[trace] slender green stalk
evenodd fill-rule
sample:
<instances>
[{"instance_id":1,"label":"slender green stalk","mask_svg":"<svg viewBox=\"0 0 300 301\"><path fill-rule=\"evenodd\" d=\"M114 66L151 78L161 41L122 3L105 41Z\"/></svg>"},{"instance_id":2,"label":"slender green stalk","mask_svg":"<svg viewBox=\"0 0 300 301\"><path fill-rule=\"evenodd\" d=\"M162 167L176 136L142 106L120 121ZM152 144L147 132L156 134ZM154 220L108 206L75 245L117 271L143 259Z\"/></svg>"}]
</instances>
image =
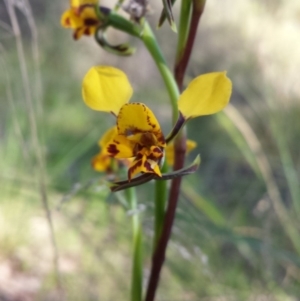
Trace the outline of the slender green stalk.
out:
<instances>
[{"instance_id":1,"label":"slender green stalk","mask_svg":"<svg viewBox=\"0 0 300 301\"><path fill-rule=\"evenodd\" d=\"M167 181L156 181L155 186L155 218L154 233L153 250L153 254L157 246L162 231L165 215L165 211L167 196ZM163 167L162 165L161 171L162 173L166 173L168 171L168 167L165 160Z\"/></svg>"},{"instance_id":2,"label":"slender green stalk","mask_svg":"<svg viewBox=\"0 0 300 301\"><path fill-rule=\"evenodd\" d=\"M172 180L169 196L169 201L165 216L161 235L160 237L152 259L152 266L145 299L147 301L153 301L155 297L155 293L158 285L160 273L165 259L166 250L171 233L172 227L175 217L177 204L180 192L181 176ZM204 9L205 0L201 0L199 1L193 0L193 8L191 17L189 22L189 17L185 16L184 22L181 22L181 26L186 26L182 29L182 36L188 27L189 29L185 44L181 45L178 45L177 52L181 54L176 59L174 71L177 87L177 91L182 89L185 71L190 58L194 43L200 18ZM181 133L175 140L175 155L174 170L180 169L184 165L184 161L186 148L186 135ZM188 22L190 24L184 24Z\"/></svg>"},{"instance_id":3,"label":"slender green stalk","mask_svg":"<svg viewBox=\"0 0 300 301\"><path fill-rule=\"evenodd\" d=\"M177 50L177 54L181 56L176 57L174 72L176 81L178 85L179 90L182 90L183 86L183 81L185 72L191 55L200 19L204 10L206 1L204 0L193 0L193 5L191 13L191 17L190 15L188 20L187 16L185 16L180 23L184 28L186 27L189 29L185 45L178 44ZM185 24L185 22L189 22L189 25ZM184 29L181 30L184 31Z\"/></svg>"},{"instance_id":4,"label":"slender green stalk","mask_svg":"<svg viewBox=\"0 0 300 301\"><path fill-rule=\"evenodd\" d=\"M128 203L133 213L132 218L133 243L133 256L132 271L131 294L131 301L142 301L142 282L143 276L142 257L142 227L137 210L137 201L135 192L135 188L130 188L125 190Z\"/></svg>"},{"instance_id":5,"label":"slender green stalk","mask_svg":"<svg viewBox=\"0 0 300 301\"><path fill-rule=\"evenodd\" d=\"M178 111L177 102L179 95L179 91L173 75L166 63L165 59L158 44L150 26L145 20L144 29L140 37L151 55L155 62L160 72L165 84L169 94L172 107L173 117L174 124L178 118Z\"/></svg>"},{"instance_id":6,"label":"slender green stalk","mask_svg":"<svg viewBox=\"0 0 300 301\"><path fill-rule=\"evenodd\" d=\"M175 62L178 62L182 56L186 45L187 37L189 32L190 18L191 4L191 0L186 0L181 2L180 18L178 34L178 38L176 55Z\"/></svg>"}]
</instances>

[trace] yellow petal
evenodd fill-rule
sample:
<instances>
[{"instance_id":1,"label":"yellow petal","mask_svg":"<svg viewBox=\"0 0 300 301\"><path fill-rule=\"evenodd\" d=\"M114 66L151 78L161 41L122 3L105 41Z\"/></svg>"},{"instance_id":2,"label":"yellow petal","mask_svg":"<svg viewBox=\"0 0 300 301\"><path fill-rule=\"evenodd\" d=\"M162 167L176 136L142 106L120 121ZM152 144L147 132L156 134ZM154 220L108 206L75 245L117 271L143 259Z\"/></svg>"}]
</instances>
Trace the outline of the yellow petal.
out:
<instances>
[{"instance_id":1,"label":"yellow petal","mask_svg":"<svg viewBox=\"0 0 300 301\"><path fill-rule=\"evenodd\" d=\"M100 140L98 142L99 147L103 149L105 148L108 143L112 142L114 138L118 135L117 128L115 125L114 127L112 127L104 133Z\"/></svg>"},{"instance_id":2,"label":"yellow petal","mask_svg":"<svg viewBox=\"0 0 300 301\"><path fill-rule=\"evenodd\" d=\"M186 154L187 154L191 151L197 147L197 142L196 142L192 140L188 139L186 142L187 151Z\"/></svg>"},{"instance_id":3,"label":"yellow petal","mask_svg":"<svg viewBox=\"0 0 300 301\"><path fill-rule=\"evenodd\" d=\"M79 13L81 19L89 21L86 24L87 27L96 25L101 21L99 20L94 7L91 7L87 6L82 8Z\"/></svg>"},{"instance_id":4,"label":"yellow petal","mask_svg":"<svg viewBox=\"0 0 300 301\"><path fill-rule=\"evenodd\" d=\"M93 157L92 162L92 166L96 171L101 172L108 171L110 168L112 158L110 158L107 154L103 154L103 152L100 152L99 154Z\"/></svg>"},{"instance_id":5,"label":"yellow petal","mask_svg":"<svg viewBox=\"0 0 300 301\"><path fill-rule=\"evenodd\" d=\"M215 73L210 73L199 76L192 81L181 95L178 101L178 106L179 110L183 115L185 119L193 118L198 116L207 115L213 114L218 112L226 106L229 101L231 93L232 87L230 79L226 77L226 72L213 72Z\"/></svg>"},{"instance_id":6,"label":"yellow petal","mask_svg":"<svg viewBox=\"0 0 300 301\"><path fill-rule=\"evenodd\" d=\"M134 147L137 144L129 140L124 136L122 135L116 135L113 140L107 144L106 145L106 152L112 157L124 159L126 158L130 158L134 157Z\"/></svg>"},{"instance_id":7,"label":"yellow petal","mask_svg":"<svg viewBox=\"0 0 300 301\"><path fill-rule=\"evenodd\" d=\"M130 104L125 104L121 109L118 116L117 121L117 125L119 134L125 135L128 139L132 140L141 139L150 139L149 145L158 145L164 147L165 145L165 140L163 135L159 124L155 116L151 110L145 105L141 103L132 103ZM139 135L142 133L147 135ZM147 144L147 140L145 143L141 144ZM155 139L153 141L153 135Z\"/></svg>"},{"instance_id":8,"label":"yellow petal","mask_svg":"<svg viewBox=\"0 0 300 301\"><path fill-rule=\"evenodd\" d=\"M78 7L84 5L93 5L98 4L99 1L97 0L70 0L70 6L73 7L77 8Z\"/></svg>"},{"instance_id":9,"label":"yellow petal","mask_svg":"<svg viewBox=\"0 0 300 301\"><path fill-rule=\"evenodd\" d=\"M92 67L85 76L83 80L82 94L85 102L89 107L95 110L107 112L111 112L116 115L117 115L120 109L124 104L128 102L133 92L132 88L125 73L117 68L105 66L99 66L95 67Z\"/></svg>"},{"instance_id":10,"label":"yellow petal","mask_svg":"<svg viewBox=\"0 0 300 301\"><path fill-rule=\"evenodd\" d=\"M165 150L166 159L169 166L170 164L170 166L174 165L174 145L173 140L172 142L168 144ZM188 139L186 142L186 155L195 148L196 148L197 144L195 141L191 140Z\"/></svg>"},{"instance_id":11,"label":"yellow petal","mask_svg":"<svg viewBox=\"0 0 300 301\"><path fill-rule=\"evenodd\" d=\"M128 179L129 181L137 174L143 171L144 167L143 167L146 160L146 156L141 156L143 157L137 160L134 160L131 164L128 170Z\"/></svg>"},{"instance_id":12,"label":"yellow petal","mask_svg":"<svg viewBox=\"0 0 300 301\"><path fill-rule=\"evenodd\" d=\"M147 158L147 156L145 155L140 155L132 162L128 170L128 176L129 182L136 174L141 173L154 173L161 177L161 173L157 162L151 159Z\"/></svg>"},{"instance_id":13,"label":"yellow petal","mask_svg":"<svg viewBox=\"0 0 300 301\"><path fill-rule=\"evenodd\" d=\"M61 23L62 27L75 29L83 26L83 20L75 14L75 13L72 9L68 9L70 10L65 11L62 16L61 19Z\"/></svg>"},{"instance_id":14,"label":"yellow petal","mask_svg":"<svg viewBox=\"0 0 300 301\"><path fill-rule=\"evenodd\" d=\"M76 40L80 39L85 32L85 27L80 27L76 29L75 29L73 34L73 38Z\"/></svg>"}]
</instances>

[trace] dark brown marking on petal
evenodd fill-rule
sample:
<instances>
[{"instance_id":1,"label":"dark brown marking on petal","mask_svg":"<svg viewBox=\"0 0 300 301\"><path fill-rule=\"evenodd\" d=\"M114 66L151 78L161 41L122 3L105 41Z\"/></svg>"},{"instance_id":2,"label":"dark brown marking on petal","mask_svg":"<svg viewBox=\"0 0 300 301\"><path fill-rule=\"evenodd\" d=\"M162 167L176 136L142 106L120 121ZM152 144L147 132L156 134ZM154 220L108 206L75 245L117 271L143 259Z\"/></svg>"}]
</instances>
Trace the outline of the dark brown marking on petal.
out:
<instances>
[{"instance_id":1,"label":"dark brown marking on petal","mask_svg":"<svg viewBox=\"0 0 300 301\"><path fill-rule=\"evenodd\" d=\"M75 30L73 34L73 38L76 40L78 40L80 36L79 35L81 28L79 28Z\"/></svg>"},{"instance_id":2,"label":"dark brown marking on petal","mask_svg":"<svg viewBox=\"0 0 300 301\"><path fill-rule=\"evenodd\" d=\"M111 156L116 156L119 152L119 151L116 146L115 144L109 144L107 147L107 151L109 152Z\"/></svg>"},{"instance_id":3,"label":"dark brown marking on petal","mask_svg":"<svg viewBox=\"0 0 300 301\"><path fill-rule=\"evenodd\" d=\"M147 156L147 160L148 159L155 161L159 161L159 158L160 160L163 156L163 153L157 154L159 155L152 153L151 154Z\"/></svg>"},{"instance_id":4,"label":"dark brown marking on petal","mask_svg":"<svg viewBox=\"0 0 300 301\"><path fill-rule=\"evenodd\" d=\"M156 147L152 149L152 152L162 153L162 150L158 147Z\"/></svg>"},{"instance_id":5,"label":"dark brown marking on petal","mask_svg":"<svg viewBox=\"0 0 300 301\"><path fill-rule=\"evenodd\" d=\"M133 149L133 153L135 157L143 148L143 146L137 143L136 143Z\"/></svg>"},{"instance_id":6,"label":"dark brown marking on petal","mask_svg":"<svg viewBox=\"0 0 300 301\"><path fill-rule=\"evenodd\" d=\"M145 167L147 171L152 172L153 172L153 168L152 168L150 163L147 161L145 161L144 166Z\"/></svg>"},{"instance_id":7,"label":"dark brown marking on petal","mask_svg":"<svg viewBox=\"0 0 300 301\"><path fill-rule=\"evenodd\" d=\"M84 19L84 24L87 26L95 26L100 22L96 19L91 18L88 18Z\"/></svg>"},{"instance_id":8,"label":"dark brown marking on petal","mask_svg":"<svg viewBox=\"0 0 300 301\"><path fill-rule=\"evenodd\" d=\"M147 156L147 160L148 159L155 161L157 160L157 159L154 154L151 154Z\"/></svg>"},{"instance_id":9,"label":"dark brown marking on petal","mask_svg":"<svg viewBox=\"0 0 300 301\"><path fill-rule=\"evenodd\" d=\"M89 27L86 27L84 31L84 35L91 35L91 32Z\"/></svg>"},{"instance_id":10,"label":"dark brown marking on petal","mask_svg":"<svg viewBox=\"0 0 300 301\"><path fill-rule=\"evenodd\" d=\"M93 7L95 6L93 4L82 4L84 5L80 5L77 9L76 7L76 11L79 15L80 14L86 9L84 8Z\"/></svg>"},{"instance_id":11,"label":"dark brown marking on petal","mask_svg":"<svg viewBox=\"0 0 300 301\"><path fill-rule=\"evenodd\" d=\"M136 163L128 169L128 178L129 182L131 180L131 176L138 167L142 166L142 160L138 160L137 162L136 160Z\"/></svg>"},{"instance_id":12,"label":"dark brown marking on petal","mask_svg":"<svg viewBox=\"0 0 300 301\"><path fill-rule=\"evenodd\" d=\"M165 139L163 135L161 134L160 134L156 136L158 141L162 144L165 144Z\"/></svg>"},{"instance_id":13,"label":"dark brown marking on petal","mask_svg":"<svg viewBox=\"0 0 300 301\"><path fill-rule=\"evenodd\" d=\"M66 26L71 26L71 24L70 17L67 17L64 22Z\"/></svg>"},{"instance_id":14,"label":"dark brown marking on petal","mask_svg":"<svg viewBox=\"0 0 300 301\"><path fill-rule=\"evenodd\" d=\"M143 154L141 153L137 153L136 158L135 156L135 161L141 160L143 156Z\"/></svg>"}]
</instances>

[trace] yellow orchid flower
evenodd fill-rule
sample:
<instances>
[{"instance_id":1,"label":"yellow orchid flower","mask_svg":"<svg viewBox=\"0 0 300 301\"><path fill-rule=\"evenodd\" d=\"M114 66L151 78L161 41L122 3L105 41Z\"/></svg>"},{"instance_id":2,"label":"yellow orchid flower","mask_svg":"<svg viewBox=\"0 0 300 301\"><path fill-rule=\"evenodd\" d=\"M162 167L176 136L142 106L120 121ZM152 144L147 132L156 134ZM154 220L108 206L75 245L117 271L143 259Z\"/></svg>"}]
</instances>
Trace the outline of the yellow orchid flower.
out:
<instances>
[{"instance_id":1,"label":"yellow orchid flower","mask_svg":"<svg viewBox=\"0 0 300 301\"><path fill-rule=\"evenodd\" d=\"M174 138L186 121L194 117L216 113L225 107L229 100L231 92L231 81L226 77L225 72L219 72L211 73L199 76L191 82L179 98L178 103L178 108L180 112L180 116L171 133L166 139L154 114L147 106L142 103L128 103L132 93L132 88L125 73L115 67L99 66L90 69L84 78L82 92L85 103L92 109L106 112L110 112L117 117L117 134L111 142L107 144L106 151L111 157L118 158L134 158L128 169L128 177L129 181L138 173L154 174L156 176L161 177L160 166L166 147L166 142L170 142Z\"/></svg>"},{"instance_id":2,"label":"yellow orchid flower","mask_svg":"<svg viewBox=\"0 0 300 301\"><path fill-rule=\"evenodd\" d=\"M153 173L161 177L159 166L160 162L164 155L164 150L166 143L159 124L152 111L148 107L141 103L132 103L130 104L124 104L121 108L117 117L117 126L118 134L111 143L107 146L107 150L110 156L117 158L134 158L128 170L128 178L130 181L132 177L140 172L145 173Z\"/></svg>"},{"instance_id":3,"label":"yellow orchid flower","mask_svg":"<svg viewBox=\"0 0 300 301\"><path fill-rule=\"evenodd\" d=\"M70 0L70 9L66 10L63 14L61 18L61 25L66 28L70 28L74 30L73 36L76 41L83 35L94 35L98 27L101 23L96 14L95 5L99 2L90 0L89 1L77 0Z\"/></svg>"}]
</instances>

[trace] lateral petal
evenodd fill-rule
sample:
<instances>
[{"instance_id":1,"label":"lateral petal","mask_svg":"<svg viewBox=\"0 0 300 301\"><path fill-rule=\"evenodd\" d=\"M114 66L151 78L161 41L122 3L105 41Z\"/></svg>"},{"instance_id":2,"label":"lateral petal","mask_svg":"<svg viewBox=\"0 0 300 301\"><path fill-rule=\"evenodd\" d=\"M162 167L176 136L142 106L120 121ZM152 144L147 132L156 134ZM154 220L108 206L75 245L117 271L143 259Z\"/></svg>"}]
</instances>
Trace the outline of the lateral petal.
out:
<instances>
[{"instance_id":1,"label":"lateral petal","mask_svg":"<svg viewBox=\"0 0 300 301\"><path fill-rule=\"evenodd\" d=\"M97 66L93 67L88 71L83 80L82 93L84 101L88 106L94 110L102 111L107 112L111 112L117 116L121 107L128 102L132 95L133 90L125 73L119 69L113 67L105 66Z\"/></svg>"},{"instance_id":2,"label":"lateral petal","mask_svg":"<svg viewBox=\"0 0 300 301\"><path fill-rule=\"evenodd\" d=\"M226 75L226 72L215 72L198 76L191 82L185 90L180 96L178 102L178 107L183 116L186 120L192 118L200 116L213 114L218 112L224 108L228 104L230 97L232 88L232 84L230 80Z\"/></svg>"},{"instance_id":3,"label":"lateral petal","mask_svg":"<svg viewBox=\"0 0 300 301\"><path fill-rule=\"evenodd\" d=\"M99 147L103 149L105 148L108 143L112 142L114 138L118 135L117 128L116 126L113 126L105 132L98 142Z\"/></svg>"},{"instance_id":4,"label":"lateral petal","mask_svg":"<svg viewBox=\"0 0 300 301\"><path fill-rule=\"evenodd\" d=\"M134 157L134 153L135 143L127 139L124 135L118 135L114 137L114 138L111 142L106 145L106 151L109 155L109 156L122 159Z\"/></svg>"},{"instance_id":5,"label":"lateral petal","mask_svg":"<svg viewBox=\"0 0 300 301\"><path fill-rule=\"evenodd\" d=\"M76 29L83 26L84 24L82 19L76 15L76 14L73 9L68 9L70 10L66 10L62 15L61 19L61 23L62 27Z\"/></svg>"},{"instance_id":6,"label":"lateral petal","mask_svg":"<svg viewBox=\"0 0 300 301\"><path fill-rule=\"evenodd\" d=\"M101 172L108 171L110 167L112 158L102 152L100 152L100 153L93 157L92 160L92 166L96 171Z\"/></svg>"}]
</instances>

